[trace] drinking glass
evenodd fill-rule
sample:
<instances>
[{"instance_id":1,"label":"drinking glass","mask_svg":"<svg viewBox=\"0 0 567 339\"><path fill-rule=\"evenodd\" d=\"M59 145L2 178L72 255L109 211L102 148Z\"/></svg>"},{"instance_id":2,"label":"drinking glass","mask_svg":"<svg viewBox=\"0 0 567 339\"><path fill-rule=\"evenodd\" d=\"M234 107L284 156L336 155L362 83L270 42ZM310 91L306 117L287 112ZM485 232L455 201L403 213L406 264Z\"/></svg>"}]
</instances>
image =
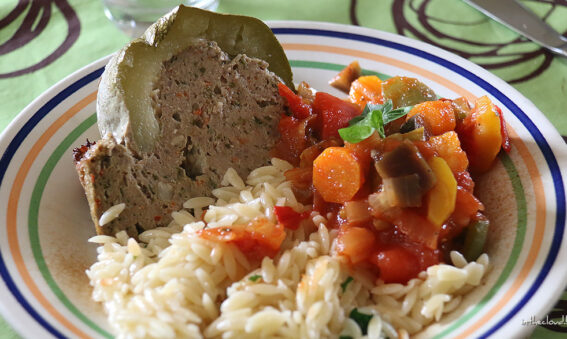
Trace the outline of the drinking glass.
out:
<instances>
[{"instance_id":1,"label":"drinking glass","mask_svg":"<svg viewBox=\"0 0 567 339\"><path fill-rule=\"evenodd\" d=\"M105 14L113 23L125 33L132 37L136 37L141 36L146 29L159 18L180 4L196 7L213 11L218 7L219 0L102 0Z\"/></svg>"}]
</instances>

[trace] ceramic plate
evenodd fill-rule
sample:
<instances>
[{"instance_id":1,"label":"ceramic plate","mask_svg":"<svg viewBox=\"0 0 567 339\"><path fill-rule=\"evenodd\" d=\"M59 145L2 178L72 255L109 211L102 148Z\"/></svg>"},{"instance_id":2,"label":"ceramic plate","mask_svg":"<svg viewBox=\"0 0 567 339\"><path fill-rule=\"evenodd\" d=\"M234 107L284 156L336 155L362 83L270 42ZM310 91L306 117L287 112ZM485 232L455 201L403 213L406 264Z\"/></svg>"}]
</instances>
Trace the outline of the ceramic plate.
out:
<instances>
[{"instance_id":1,"label":"ceramic plate","mask_svg":"<svg viewBox=\"0 0 567 339\"><path fill-rule=\"evenodd\" d=\"M567 277L565 230L565 175L567 147L549 121L526 99L504 82L474 64L440 49L395 35L359 27L305 22L272 22L271 26L286 51L294 72L295 82L305 80L317 89L338 94L326 82L346 65L356 58L366 73L375 73L384 78L395 75L416 76L434 89L440 96L451 98L464 96L472 100L486 94L501 108L507 121L512 141L512 152L501 156L493 171L478 183L489 214L496 226L488 249L493 265L486 283L463 302L463 306L438 325L430 328L427 335L445 338L491 336L503 338L527 335L533 328L529 322L545 316L563 291ZM97 140L95 105L98 81L108 57L82 69L60 82L28 106L3 133L0 139L0 285L0 308L4 317L26 338L62 337L103 338L111 335L101 306L90 301L90 287L84 272L95 260L95 246L86 240L95 234L85 197L74 169L72 150L89 139Z\"/></svg>"}]
</instances>

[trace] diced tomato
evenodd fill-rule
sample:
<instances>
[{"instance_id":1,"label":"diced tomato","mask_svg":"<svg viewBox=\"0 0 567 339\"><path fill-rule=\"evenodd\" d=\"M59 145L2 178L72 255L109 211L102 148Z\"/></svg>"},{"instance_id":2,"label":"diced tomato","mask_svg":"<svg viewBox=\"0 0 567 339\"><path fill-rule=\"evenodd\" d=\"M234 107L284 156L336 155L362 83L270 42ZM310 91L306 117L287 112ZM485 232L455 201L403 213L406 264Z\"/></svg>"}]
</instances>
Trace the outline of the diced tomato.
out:
<instances>
[{"instance_id":1,"label":"diced tomato","mask_svg":"<svg viewBox=\"0 0 567 339\"><path fill-rule=\"evenodd\" d=\"M484 206L473 194L473 193L461 187L458 187L456 200L455 209L451 217L454 221L456 223L460 226L466 227L470 222L473 217L480 211L484 210Z\"/></svg>"},{"instance_id":2,"label":"diced tomato","mask_svg":"<svg viewBox=\"0 0 567 339\"><path fill-rule=\"evenodd\" d=\"M198 231L198 235L206 239L214 241L232 243L236 245L248 258L260 260L266 256L273 258L278 252L282 243L285 238L284 226L280 224L275 224L263 218L253 220L248 224L241 224L224 227L212 228L208 228Z\"/></svg>"},{"instance_id":3,"label":"diced tomato","mask_svg":"<svg viewBox=\"0 0 567 339\"><path fill-rule=\"evenodd\" d=\"M311 118L301 120L288 116L282 116L278 125L278 130L280 134L280 138L275 146L273 153L274 156L285 160L296 166L299 164L299 156L308 145L307 140L306 130Z\"/></svg>"},{"instance_id":4,"label":"diced tomato","mask_svg":"<svg viewBox=\"0 0 567 339\"><path fill-rule=\"evenodd\" d=\"M336 97L330 94L322 92L317 92L313 104L313 112L318 115L320 137L322 140L334 137L339 138L338 130L348 126L348 122L353 118L361 114L362 110L356 105Z\"/></svg>"},{"instance_id":5,"label":"diced tomato","mask_svg":"<svg viewBox=\"0 0 567 339\"><path fill-rule=\"evenodd\" d=\"M398 283L405 284L411 279L417 277L417 276L421 270L418 259L411 252L400 246L391 245L386 248L382 249L375 253L370 257L370 261L379 268L379 278L383 280L386 283Z\"/></svg>"},{"instance_id":6,"label":"diced tomato","mask_svg":"<svg viewBox=\"0 0 567 339\"><path fill-rule=\"evenodd\" d=\"M377 233L377 249L369 259L370 262L379 267L381 276L383 274L386 276L380 278L390 282L394 276L399 276L399 282L404 283L408 280L417 277L418 273L425 270L430 266L440 263L440 251L436 249L432 249L427 247L422 244L411 241L408 236L399 231L399 227L395 226ZM405 262L396 264L395 259L404 259ZM391 249L391 253L386 253L380 258L378 257L380 252L389 252ZM389 267L387 262L394 264L394 266ZM381 268L379 262L383 265ZM410 270L411 267L416 268Z\"/></svg>"},{"instance_id":7,"label":"diced tomato","mask_svg":"<svg viewBox=\"0 0 567 339\"><path fill-rule=\"evenodd\" d=\"M337 247L338 253L347 257L352 264L357 264L367 259L371 254L376 244L375 237L372 231L363 227L341 226L337 239Z\"/></svg>"},{"instance_id":8,"label":"diced tomato","mask_svg":"<svg viewBox=\"0 0 567 339\"><path fill-rule=\"evenodd\" d=\"M378 218L391 223L398 227L398 229L408 237L408 239L414 242L422 244L427 247L433 249L437 249L437 242L439 233L438 228L433 225L425 216L419 213L414 208L391 208L385 211L381 211Z\"/></svg>"},{"instance_id":9,"label":"diced tomato","mask_svg":"<svg viewBox=\"0 0 567 339\"><path fill-rule=\"evenodd\" d=\"M304 102L301 97L296 94L289 88L284 84L279 82L278 87L278 91L280 95L286 99L289 108L293 114L295 118L299 119L303 119L309 117L312 113L312 107L308 104Z\"/></svg>"},{"instance_id":10,"label":"diced tomato","mask_svg":"<svg viewBox=\"0 0 567 339\"><path fill-rule=\"evenodd\" d=\"M468 191L472 193L474 190L475 184L469 172L468 171L464 171L456 174L455 173L455 178L457 182L457 185Z\"/></svg>"},{"instance_id":11,"label":"diced tomato","mask_svg":"<svg viewBox=\"0 0 567 339\"><path fill-rule=\"evenodd\" d=\"M274 206L274 213L277 219L278 223L282 225L287 229L296 230L299 228L301 221L308 218L310 214L310 211L299 213L294 210L288 206Z\"/></svg>"}]
</instances>

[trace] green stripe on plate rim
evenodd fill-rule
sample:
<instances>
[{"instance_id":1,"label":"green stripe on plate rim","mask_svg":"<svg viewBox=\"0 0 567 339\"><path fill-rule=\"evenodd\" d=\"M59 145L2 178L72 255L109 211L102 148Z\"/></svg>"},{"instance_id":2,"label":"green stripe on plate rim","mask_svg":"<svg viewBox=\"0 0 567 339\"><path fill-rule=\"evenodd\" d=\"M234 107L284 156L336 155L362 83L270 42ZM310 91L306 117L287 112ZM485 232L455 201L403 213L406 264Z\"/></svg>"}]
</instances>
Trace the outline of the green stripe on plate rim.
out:
<instances>
[{"instance_id":1,"label":"green stripe on plate rim","mask_svg":"<svg viewBox=\"0 0 567 339\"><path fill-rule=\"evenodd\" d=\"M516 200L517 210L517 218L518 224L513 247L510 257L496 283L483 298L478 304L443 331L433 338L438 339L448 335L476 315L489 301L499 290L510 275L512 270L515 266L519 257L525 238L527 223L527 202L525 198L524 189L516 169L511 159L507 153L501 152L499 157L510 179Z\"/></svg>"},{"instance_id":2,"label":"green stripe on plate rim","mask_svg":"<svg viewBox=\"0 0 567 339\"><path fill-rule=\"evenodd\" d=\"M47 284L63 305L73 314L85 324L106 338L113 338L113 336L101 328L94 322L87 317L67 298L65 294L57 284L50 272L44 258L39 237L38 223L40 202L47 182L55 167L70 146L71 147L85 131L96 123L96 113L94 113L75 128L57 147L47 161L39 175L31 197L30 207L28 216L29 220L28 228L30 243L34 257L39 269Z\"/></svg>"},{"instance_id":3,"label":"green stripe on plate rim","mask_svg":"<svg viewBox=\"0 0 567 339\"><path fill-rule=\"evenodd\" d=\"M290 60L290 64L292 67L303 68L309 68L329 70L338 72L347 67L344 65L332 63L314 61L296 60ZM371 70L363 69L361 71L362 75L374 75L378 76L382 80L388 79L392 77L391 76Z\"/></svg>"},{"instance_id":4,"label":"green stripe on plate rim","mask_svg":"<svg viewBox=\"0 0 567 339\"><path fill-rule=\"evenodd\" d=\"M28 227L30 243L34 257L40 271L48 286L64 306L73 314L86 325L106 338L113 338L113 336L101 328L86 316L69 300L53 278L46 264L42 253L38 229L38 222L39 208L44 189L53 170L68 148L75 144L77 139L89 128L96 123L96 113L90 116L78 126L62 141L49 158L43 168L35 184L30 203ZM527 223L527 207L523 187L517 171L510 157L502 151L500 159L510 179L516 199L518 227L511 255L498 280L481 301L462 317L434 338L440 338L448 335L476 315L499 290L507 279L517 262L522 245L524 241ZM322 62L302 60L290 60L291 67L320 69L338 71L342 70L346 65ZM391 77L378 72L367 70L362 70L363 75L376 75L381 79L386 79Z\"/></svg>"}]
</instances>

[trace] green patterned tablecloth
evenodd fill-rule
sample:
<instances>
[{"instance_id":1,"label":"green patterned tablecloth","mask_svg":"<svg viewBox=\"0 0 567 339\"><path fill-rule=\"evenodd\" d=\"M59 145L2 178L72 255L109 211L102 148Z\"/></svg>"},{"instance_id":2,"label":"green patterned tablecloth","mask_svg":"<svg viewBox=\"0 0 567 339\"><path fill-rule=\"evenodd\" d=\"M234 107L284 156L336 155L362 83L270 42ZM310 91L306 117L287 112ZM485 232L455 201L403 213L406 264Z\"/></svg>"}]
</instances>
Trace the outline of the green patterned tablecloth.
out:
<instances>
[{"instance_id":1,"label":"green patterned tablecloth","mask_svg":"<svg viewBox=\"0 0 567 339\"><path fill-rule=\"evenodd\" d=\"M358 25L400 34L436 45L467 58L489 70L512 85L535 104L548 118L563 136L567 134L567 59L555 56L482 15L459 0L220 0L219 12L251 15L266 20L298 20L321 21ZM130 39L107 20L103 13L101 2L97 0L0 0L0 132L4 129L25 106L55 83L80 68L119 49ZM525 4L560 32L567 32L567 2L563 0L522 0ZM533 334L533 338L563 338L567 328L557 326L537 327ZM550 317L558 319L567 314L567 294L556 306ZM0 318L0 338L19 338L4 320Z\"/></svg>"}]
</instances>

